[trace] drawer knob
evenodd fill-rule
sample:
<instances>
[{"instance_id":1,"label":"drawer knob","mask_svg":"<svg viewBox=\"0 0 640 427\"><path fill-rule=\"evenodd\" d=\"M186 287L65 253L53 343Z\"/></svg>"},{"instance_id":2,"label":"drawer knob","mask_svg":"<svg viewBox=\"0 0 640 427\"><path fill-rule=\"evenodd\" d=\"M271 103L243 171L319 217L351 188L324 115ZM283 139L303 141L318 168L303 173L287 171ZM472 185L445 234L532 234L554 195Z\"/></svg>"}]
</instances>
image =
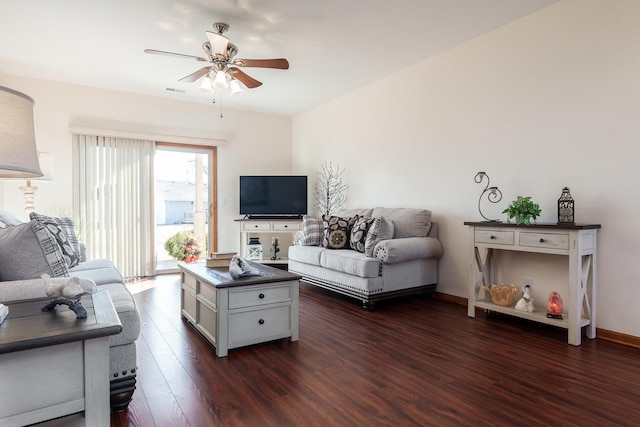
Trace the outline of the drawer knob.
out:
<instances>
[{"instance_id":1,"label":"drawer knob","mask_svg":"<svg viewBox=\"0 0 640 427\"><path fill-rule=\"evenodd\" d=\"M264 299L265 297L266 296L262 293L260 293L259 296L260 299Z\"/></svg>"},{"instance_id":2,"label":"drawer knob","mask_svg":"<svg viewBox=\"0 0 640 427\"><path fill-rule=\"evenodd\" d=\"M490 235L490 239L493 239L491 240L496 239L496 236L492 235Z\"/></svg>"},{"instance_id":3,"label":"drawer knob","mask_svg":"<svg viewBox=\"0 0 640 427\"><path fill-rule=\"evenodd\" d=\"M261 325L263 325L265 323L264 319L259 319L258 323Z\"/></svg>"},{"instance_id":4,"label":"drawer knob","mask_svg":"<svg viewBox=\"0 0 640 427\"><path fill-rule=\"evenodd\" d=\"M255 226L254 224L254 228L258 228L258 227L257 223Z\"/></svg>"},{"instance_id":5,"label":"drawer knob","mask_svg":"<svg viewBox=\"0 0 640 427\"><path fill-rule=\"evenodd\" d=\"M540 238L539 242L542 243L545 241L544 238Z\"/></svg>"}]
</instances>

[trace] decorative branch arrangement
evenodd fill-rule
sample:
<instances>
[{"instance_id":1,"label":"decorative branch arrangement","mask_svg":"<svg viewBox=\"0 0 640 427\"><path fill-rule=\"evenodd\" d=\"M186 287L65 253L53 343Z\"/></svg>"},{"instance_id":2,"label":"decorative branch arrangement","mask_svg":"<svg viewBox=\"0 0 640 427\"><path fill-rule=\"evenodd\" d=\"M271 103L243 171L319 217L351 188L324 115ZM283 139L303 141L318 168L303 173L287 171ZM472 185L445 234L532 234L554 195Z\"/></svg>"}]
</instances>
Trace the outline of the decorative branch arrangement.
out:
<instances>
[{"instance_id":1,"label":"decorative branch arrangement","mask_svg":"<svg viewBox=\"0 0 640 427\"><path fill-rule=\"evenodd\" d=\"M478 201L478 207L480 215L486 220L490 222L500 222L500 219L490 219L485 216L482 212L481 207L481 201L484 195L487 194L487 199L492 203L498 203L502 198L502 194L500 190L495 186L489 188L490 179L485 172L478 172L474 178L475 183L481 183L486 176L487 182L485 188L481 194Z\"/></svg>"},{"instance_id":2,"label":"decorative branch arrangement","mask_svg":"<svg viewBox=\"0 0 640 427\"><path fill-rule=\"evenodd\" d=\"M318 179L314 187L314 194L316 205L322 214L329 216L333 214L343 206L346 200L345 191L349 188L343 181L343 177L344 169L340 170L338 163L334 166L331 162L324 162L321 166L321 171L318 172Z\"/></svg>"}]
</instances>

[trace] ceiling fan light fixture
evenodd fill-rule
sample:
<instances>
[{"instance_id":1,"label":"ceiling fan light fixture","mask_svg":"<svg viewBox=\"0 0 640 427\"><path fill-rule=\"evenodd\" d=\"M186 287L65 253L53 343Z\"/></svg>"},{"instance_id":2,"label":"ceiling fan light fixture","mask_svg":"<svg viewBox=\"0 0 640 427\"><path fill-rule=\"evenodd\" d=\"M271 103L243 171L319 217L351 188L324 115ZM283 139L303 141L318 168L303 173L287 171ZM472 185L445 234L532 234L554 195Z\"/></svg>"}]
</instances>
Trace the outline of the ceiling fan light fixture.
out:
<instances>
[{"instance_id":1,"label":"ceiling fan light fixture","mask_svg":"<svg viewBox=\"0 0 640 427\"><path fill-rule=\"evenodd\" d=\"M212 81L209 75L205 75L202 80L200 85L198 89L201 92L207 93L211 93L213 92L212 85Z\"/></svg>"},{"instance_id":2,"label":"ceiling fan light fixture","mask_svg":"<svg viewBox=\"0 0 640 427\"><path fill-rule=\"evenodd\" d=\"M238 80L234 78L232 78L229 84L231 93L233 95L238 94L244 92L244 91L240 85Z\"/></svg>"},{"instance_id":3,"label":"ceiling fan light fixture","mask_svg":"<svg viewBox=\"0 0 640 427\"><path fill-rule=\"evenodd\" d=\"M225 71L220 70L216 72L215 79L214 79L212 84L214 88L221 89L227 88L229 87L229 83L227 81L227 76Z\"/></svg>"}]
</instances>

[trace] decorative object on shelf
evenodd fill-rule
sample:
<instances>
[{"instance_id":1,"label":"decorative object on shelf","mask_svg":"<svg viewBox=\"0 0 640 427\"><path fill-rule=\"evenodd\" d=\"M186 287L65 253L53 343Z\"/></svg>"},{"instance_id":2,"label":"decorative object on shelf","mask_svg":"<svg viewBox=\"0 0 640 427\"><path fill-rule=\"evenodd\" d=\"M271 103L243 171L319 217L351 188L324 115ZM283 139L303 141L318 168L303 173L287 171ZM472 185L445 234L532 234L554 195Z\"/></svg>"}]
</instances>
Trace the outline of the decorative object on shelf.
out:
<instances>
[{"instance_id":1,"label":"decorative object on shelf","mask_svg":"<svg viewBox=\"0 0 640 427\"><path fill-rule=\"evenodd\" d=\"M70 278L68 282L63 284L52 283L50 276L48 274L44 274L40 277L45 281L45 294L52 300L44 306L41 310L46 312L54 310L57 305L67 305L70 309L76 313L77 318L87 318L87 312L80 302L80 297L86 293L79 284L79 278L75 277Z\"/></svg>"},{"instance_id":2,"label":"decorative object on shelf","mask_svg":"<svg viewBox=\"0 0 640 427\"><path fill-rule=\"evenodd\" d=\"M507 222L511 223L510 219L515 218L517 225L530 225L532 220L535 224L535 219L542 213L538 203L533 202L529 196L526 197L518 196L516 200L512 201L510 205L502 213L507 213Z\"/></svg>"},{"instance_id":3,"label":"decorative object on shelf","mask_svg":"<svg viewBox=\"0 0 640 427\"><path fill-rule=\"evenodd\" d=\"M506 285L508 284L501 283L497 285L493 284L484 287L488 288L491 298L492 302L497 305L504 306L513 306L514 302L516 298L520 292L520 288L512 284Z\"/></svg>"},{"instance_id":4,"label":"decorative object on shelf","mask_svg":"<svg viewBox=\"0 0 640 427\"><path fill-rule=\"evenodd\" d=\"M516 310L528 312L533 312L534 310L533 300L531 296L531 289L530 285L525 285L523 288L523 294L514 307Z\"/></svg>"},{"instance_id":5,"label":"decorative object on shelf","mask_svg":"<svg viewBox=\"0 0 640 427\"><path fill-rule=\"evenodd\" d=\"M559 293L553 290L550 294L547 306L547 317L549 318L562 319L563 317L562 312L563 314L563 302L561 297Z\"/></svg>"},{"instance_id":6,"label":"decorative object on shelf","mask_svg":"<svg viewBox=\"0 0 640 427\"><path fill-rule=\"evenodd\" d=\"M272 246L271 251L273 254L271 258L271 260L276 260L278 259L277 254L280 250L279 246L278 237L274 237L276 236L272 237Z\"/></svg>"},{"instance_id":7,"label":"decorative object on shelf","mask_svg":"<svg viewBox=\"0 0 640 427\"><path fill-rule=\"evenodd\" d=\"M481 207L481 202L482 198L486 195L489 202L494 203L498 203L502 198L502 194L498 187L494 186L490 187L490 179L485 172L479 172L475 175L474 180L477 183L481 183L486 177L487 181L485 188L481 194L478 201L478 209L480 214L486 221L493 222L500 222L500 219L490 219L485 216L482 212Z\"/></svg>"},{"instance_id":8,"label":"decorative object on shelf","mask_svg":"<svg viewBox=\"0 0 640 427\"><path fill-rule=\"evenodd\" d=\"M561 195L558 201L558 224L571 224L575 223L575 208L574 201L570 193L570 189L568 187L564 187Z\"/></svg>"},{"instance_id":9,"label":"decorative object on shelf","mask_svg":"<svg viewBox=\"0 0 640 427\"><path fill-rule=\"evenodd\" d=\"M239 256L236 255L232 257L229 266L229 273L232 278L236 279L242 277L260 275L260 272L256 269L249 265L249 263L241 259Z\"/></svg>"},{"instance_id":10,"label":"decorative object on shelf","mask_svg":"<svg viewBox=\"0 0 640 427\"><path fill-rule=\"evenodd\" d=\"M338 163L334 166L331 162L324 162L321 166L321 170L318 174L318 179L315 184L314 189L314 194L316 205L321 213L327 216L331 216L343 206L346 200L345 191L349 188L343 181L343 177L344 169L340 170Z\"/></svg>"},{"instance_id":11,"label":"decorative object on shelf","mask_svg":"<svg viewBox=\"0 0 640 427\"><path fill-rule=\"evenodd\" d=\"M197 239L196 239L192 230L182 230L169 237L169 238L165 243L165 249L172 258L179 261L184 261L189 263L198 261L201 251Z\"/></svg>"},{"instance_id":12,"label":"decorative object on shelf","mask_svg":"<svg viewBox=\"0 0 640 427\"><path fill-rule=\"evenodd\" d=\"M258 237L250 237L249 242L246 247L246 259L251 260L261 260L263 256L263 247Z\"/></svg>"}]
</instances>

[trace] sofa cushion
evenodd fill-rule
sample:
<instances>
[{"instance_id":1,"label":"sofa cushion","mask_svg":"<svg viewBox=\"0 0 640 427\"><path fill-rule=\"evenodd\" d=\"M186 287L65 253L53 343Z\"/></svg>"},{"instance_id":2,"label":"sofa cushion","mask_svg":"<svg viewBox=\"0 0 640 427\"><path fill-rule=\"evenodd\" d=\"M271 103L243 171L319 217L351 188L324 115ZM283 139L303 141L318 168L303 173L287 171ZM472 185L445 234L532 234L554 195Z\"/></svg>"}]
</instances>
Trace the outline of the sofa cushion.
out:
<instances>
[{"instance_id":1,"label":"sofa cushion","mask_svg":"<svg viewBox=\"0 0 640 427\"><path fill-rule=\"evenodd\" d=\"M305 215L303 218L303 236L300 241L300 245L305 246L320 246L323 240L324 234L323 224L321 219L316 218Z\"/></svg>"},{"instance_id":2,"label":"sofa cushion","mask_svg":"<svg viewBox=\"0 0 640 427\"><path fill-rule=\"evenodd\" d=\"M349 242L351 229L358 217L344 217L332 216L326 217L324 214L322 218L324 231L323 246L329 249L340 249L349 248Z\"/></svg>"},{"instance_id":3,"label":"sofa cushion","mask_svg":"<svg viewBox=\"0 0 640 427\"><path fill-rule=\"evenodd\" d=\"M355 216L368 218L372 218L373 209L371 208L366 209L362 208L355 208L353 209L342 209L335 213L335 216L346 217L355 217Z\"/></svg>"},{"instance_id":4,"label":"sofa cushion","mask_svg":"<svg viewBox=\"0 0 640 427\"><path fill-rule=\"evenodd\" d=\"M327 249L319 246L293 246L289 248L288 257L290 260L294 260L302 263L316 265L320 266L320 254Z\"/></svg>"},{"instance_id":5,"label":"sofa cushion","mask_svg":"<svg viewBox=\"0 0 640 427\"><path fill-rule=\"evenodd\" d=\"M58 243L44 225L35 220L25 223L0 229L0 275L0 281L38 278L45 273L52 277L68 276L68 270Z\"/></svg>"},{"instance_id":6,"label":"sofa cushion","mask_svg":"<svg viewBox=\"0 0 640 427\"><path fill-rule=\"evenodd\" d=\"M369 228L367 234L365 241L365 255L369 257L375 257L374 253L374 249L378 242L382 240L393 239L394 231L393 223L389 220L383 217L376 217Z\"/></svg>"},{"instance_id":7,"label":"sofa cushion","mask_svg":"<svg viewBox=\"0 0 640 427\"><path fill-rule=\"evenodd\" d=\"M325 268L365 278L374 278L378 276L380 271L380 264L378 260L374 258L367 257L362 253L351 250L344 249L342 250L326 250L321 252L320 261L320 265Z\"/></svg>"},{"instance_id":8,"label":"sofa cushion","mask_svg":"<svg viewBox=\"0 0 640 427\"><path fill-rule=\"evenodd\" d=\"M375 207L373 213L373 217L377 217L381 216L388 219L393 223L394 229L394 233L393 238L420 237L425 237L428 235L431 223L431 211L425 209L403 208L387 208Z\"/></svg>"},{"instance_id":9,"label":"sofa cushion","mask_svg":"<svg viewBox=\"0 0 640 427\"><path fill-rule=\"evenodd\" d=\"M24 221L23 221L15 215L9 212L5 211L0 211L0 228L4 228L8 226L13 226L18 225L24 223Z\"/></svg>"},{"instance_id":10,"label":"sofa cushion","mask_svg":"<svg viewBox=\"0 0 640 427\"><path fill-rule=\"evenodd\" d=\"M364 253L365 251L365 243L367 235L367 232L373 221L373 219L362 217L358 217L351 230L350 237L350 248L359 252Z\"/></svg>"},{"instance_id":11,"label":"sofa cushion","mask_svg":"<svg viewBox=\"0 0 640 427\"><path fill-rule=\"evenodd\" d=\"M81 259L82 255L79 241L77 237L77 232L76 227L74 222L71 218L63 217L51 217L32 212L30 214L30 219L38 221L43 222L47 220L51 220L59 224L64 231L67 236L73 250L78 258Z\"/></svg>"}]
</instances>

